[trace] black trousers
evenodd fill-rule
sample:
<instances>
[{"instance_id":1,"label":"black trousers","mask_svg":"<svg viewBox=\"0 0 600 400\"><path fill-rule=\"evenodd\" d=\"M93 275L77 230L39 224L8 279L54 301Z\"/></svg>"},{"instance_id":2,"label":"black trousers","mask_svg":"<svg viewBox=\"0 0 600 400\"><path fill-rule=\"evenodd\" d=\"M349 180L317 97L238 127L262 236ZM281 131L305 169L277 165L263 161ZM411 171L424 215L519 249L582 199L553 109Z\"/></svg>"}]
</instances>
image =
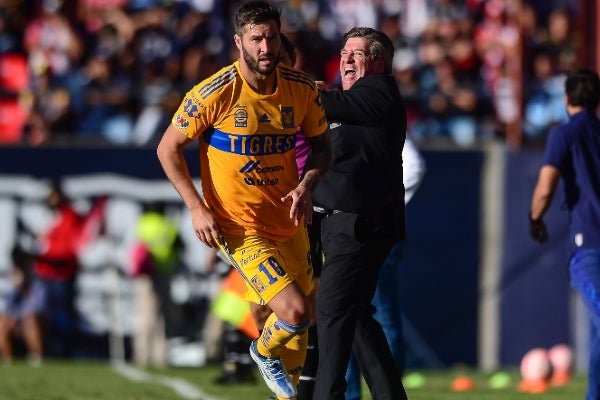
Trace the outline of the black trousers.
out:
<instances>
[{"instance_id":1,"label":"black trousers","mask_svg":"<svg viewBox=\"0 0 600 400\"><path fill-rule=\"evenodd\" d=\"M326 217L322 223L322 241L325 258L317 298L317 320L318 344L320 352L314 400L344 400L346 384L345 377L351 350L354 351L374 400L402 400L407 399L402 383L398 381L394 362L383 331L379 323L373 318L374 308L371 303L377 285L379 270L389 253L395 241L394 237L378 230L356 214L339 212Z\"/></svg>"}]
</instances>

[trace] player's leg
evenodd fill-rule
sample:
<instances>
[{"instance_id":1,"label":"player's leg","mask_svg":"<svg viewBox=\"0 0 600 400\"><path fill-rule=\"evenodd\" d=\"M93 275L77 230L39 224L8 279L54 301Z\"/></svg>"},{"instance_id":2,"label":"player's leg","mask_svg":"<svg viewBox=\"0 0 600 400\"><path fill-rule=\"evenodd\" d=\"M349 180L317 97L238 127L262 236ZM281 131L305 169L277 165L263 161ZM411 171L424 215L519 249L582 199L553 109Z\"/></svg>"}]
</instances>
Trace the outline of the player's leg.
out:
<instances>
[{"instance_id":1,"label":"player's leg","mask_svg":"<svg viewBox=\"0 0 600 400\"><path fill-rule=\"evenodd\" d=\"M290 340L306 331L310 314L310 307L305 293L312 291L312 272L308 263L308 241L305 231L302 231L287 243L274 243L273 241L257 237L237 238L225 238L226 246L222 249L245 279L250 290L246 293L246 299L257 303L264 302L274 311L267 319L260 337L251 344L250 353L270 389L276 394L289 399L296 395L296 387L281 361L281 350Z\"/></svg>"},{"instance_id":2,"label":"player's leg","mask_svg":"<svg viewBox=\"0 0 600 400\"><path fill-rule=\"evenodd\" d=\"M577 290L587 309L592 323L590 342L590 353L588 371L588 384L586 400L591 400L600 398L600 300L597 295L600 291L600 251L596 249L578 250L571 259L570 264L570 275L571 285Z\"/></svg>"},{"instance_id":3,"label":"player's leg","mask_svg":"<svg viewBox=\"0 0 600 400\"><path fill-rule=\"evenodd\" d=\"M28 358L31 363L38 364L41 362L43 354L41 321L39 316L34 314L30 314L23 317L23 336L28 352Z\"/></svg>"},{"instance_id":4,"label":"player's leg","mask_svg":"<svg viewBox=\"0 0 600 400\"><path fill-rule=\"evenodd\" d=\"M12 363L13 357L12 334L15 326L15 322L12 318L7 315L0 315L0 355L2 356L2 360L6 363Z\"/></svg>"}]
</instances>

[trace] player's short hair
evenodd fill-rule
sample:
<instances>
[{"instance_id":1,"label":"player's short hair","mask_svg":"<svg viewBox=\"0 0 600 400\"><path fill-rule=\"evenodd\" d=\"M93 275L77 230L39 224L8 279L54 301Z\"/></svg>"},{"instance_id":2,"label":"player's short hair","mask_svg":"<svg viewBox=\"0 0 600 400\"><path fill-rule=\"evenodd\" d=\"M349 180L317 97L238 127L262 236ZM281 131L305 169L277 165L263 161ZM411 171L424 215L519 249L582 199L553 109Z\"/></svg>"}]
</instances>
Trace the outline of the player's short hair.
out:
<instances>
[{"instance_id":1,"label":"player's short hair","mask_svg":"<svg viewBox=\"0 0 600 400\"><path fill-rule=\"evenodd\" d=\"M588 69L579 69L568 74L565 83L565 92L567 96L569 105L574 106L580 106L590 110L596 110L600 102L600 80L598 75L595 71Z\"/></svg>"},{"instance_id":2,"label":"player's short hair","mask_svg":"<svg viewBox=\"0 0 600 400\"><path fill-rule=\"evenodd\" d=\"M241 36L243 35L245 27L249 24L263 24L272 21L276 22L278 29L281 29L281 11L273 5L264 1L251 1L243 4L240 7L237 11L235 17L235 33Z\"/></svg>"},{"instance_id":3,"label":"player's short hair","mask_svg":"<svg viewBox=\"0 0 600 400\"><path fill-rule=\"evenodd\" d=\"M384 72L387 74L392 74L393 68L394 46L390 38L384 33L378 30L368 27L354 27L344 34L343 43L345 44L349 38L356 37L366 39L369 52L372 57L376 59L382 59L384 62Z\"/></svg>"}]
</instances>

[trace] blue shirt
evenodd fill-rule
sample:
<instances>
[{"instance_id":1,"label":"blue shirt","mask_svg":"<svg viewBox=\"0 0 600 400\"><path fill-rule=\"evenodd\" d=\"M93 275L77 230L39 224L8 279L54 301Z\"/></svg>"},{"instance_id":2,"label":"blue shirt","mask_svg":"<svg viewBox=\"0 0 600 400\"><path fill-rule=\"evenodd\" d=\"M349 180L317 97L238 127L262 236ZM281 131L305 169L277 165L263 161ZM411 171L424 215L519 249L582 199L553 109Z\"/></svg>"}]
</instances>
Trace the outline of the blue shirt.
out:
<instances>
[{"instance_id":1,"label":"blue shirt","mask_svg":"<svg viewBox=\"0 0 600 400\"><path fill-rule=\"evenodd\" d=\"M544 159L544 165L551 165L559 170L564 183L565 195L565 202L563 206L570 212L570 244L573 249L579 249L600 248L600 121L593 111L585 110L572 115L567 123L554 128L550 131Z\"/></svg>"}]
</instances>

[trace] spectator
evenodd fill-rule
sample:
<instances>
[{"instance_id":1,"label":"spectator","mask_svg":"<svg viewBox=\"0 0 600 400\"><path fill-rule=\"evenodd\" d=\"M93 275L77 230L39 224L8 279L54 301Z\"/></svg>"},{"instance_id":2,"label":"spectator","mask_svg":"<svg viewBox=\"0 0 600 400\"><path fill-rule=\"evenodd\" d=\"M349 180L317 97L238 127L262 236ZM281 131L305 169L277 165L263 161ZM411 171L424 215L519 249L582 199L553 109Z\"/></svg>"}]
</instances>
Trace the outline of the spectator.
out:
<instances>
[{"instance_id":1,"label":"spectator","mask_svg":"<svg viewBox=\"0 0 600 400\"><path fill-rule=\"evenodd\" d=\"M539 47L532 60L532 78L528 80L524 88L523 139L525 144L545 143L549 130L554 126L567 120L567 115L564 109L564 74L560 73L556 66L556 59L549 50Z\"/></svg>"},{"instance_id":2,"label":"spectator","mask_svg":"<svg viewBox=\"0 0 600 400\"><path fill-rule=\"evenodd\" d=\"M6 296L6 311L0 315L0 354L4 363L10 364L14 358L13 340L17 338L25 342L27 353L27 360L33 365L40 365L43 358L43 323L44 299L45 295L43 286L34 279L30 258L19 248L15 247L12 253L11 289Z\"/></svg>"},{"instance_id":3,"label":"spectator","mask_svg":"<svg viewBox=\"0 0 600 400\"><path fill-rule=\"evenodd\" d=\"M562 72L572 70L576 67L577 61L577 52L576 47L578 44L578 40L576 36L576 31L574 30L570 12L565 8L558 8L551 11L548 17L547 30L547 37L546 41L542 42L542 46L547 46L557 61L558 70Z\"/></svg>"},{"instance_id":4,"label":"spectator","mask_svg":"<svg viewBox=\"0 0 600 400\"><path fill-rule=\"evenodd\" d=\"M435 82L429 90L422 93L421 105L422 119L415 129L418 136L443 137L448 137L460 146L469 146L475 143L477 134L478 94L477 88L468 81L460 82L450 58L445 57L434 65Z\"/></svg>"},{"instance_id":5,"label":"spectator","mask_svg":"<svg viewBox=\"0 0 600 400\"><path fill-rule=\"evenodd\" d=\"M78 105L81 101L81 82L79 78L79 71L85 54L84 43L75 26L75 21L67 12L68 3L60 1L40 1L34 3L34 17L28 21L23 33L23 47L26 52L32 78L33 93L37 95L37 89L36 85L38 77L48 80L43 89L48 87L58 92L63 91L69 95L65 97L70 104L70 98L74 99L71 104ZM51 136L49 128L54 122L51 118L51 123L44 124L47 130L46 135ZM64 97L57 100L61 106L65 102ZM39 144L41 140L37 140L32 144Z\"/></svg>"},{"instance_id":6,"label":"spectator","mask_svg":"<svg viewBox=\"0 0 600 400\"><path fill-rule=\"evenodd\" d=\"M135 281L136 301L138 324L134 336L133 348L134 352L133 356L135 363L141 366L166 367L168 361L167 346L167 336L168 330L172 325L169 318L173 313L173 308L170 291L170 278L180 267L180 255L183 249L183 243L179 235L177 226L166 214L166 205L162 202L157 202L149 205L137 222L136 229L138 244L134 247L136 263L140 268L132 275L136 277Z\"/></svg>"},{"instance_id":7,"label":"spectator","mask_svg":"<svg viewBox=\"0 0 600 400\"><path fill-rule=\"evenodd\" d=\"M0 49L22 47L30 68L32 98L26 97L24 103L0 99L0 131L5 137L12 133L3 143L20 143L21 137L29 145L76 141L124 146L151 146L164 124L185 83L178 82L176 70L188 61L182 50L201 45L214 59L217 67L229 61L229 49L236 50L221 38L231 35L226 19L239 1L156 2L116 0L101 2L84 0L79 2L39 1L32 10L23 2L0 6ZM520 49L516 46L520 28L523 34L523 66L528 66L532 51L541 45L552 50L559 71L572 68L577 62L581 41L573 24L574 10L549 4L524 4L522 15L516 16L503 0L470 1L438 0L431 2L411 1L407 2L354 0L319 1L307 0L290 2L277 0L283 9L281 30L288 34L298 48L298 68L334 87L339 83L335 69L340 60L332 43L338 41L344 26L365 25L379 28L389 35L398 49L400 40L407 38L407 49L421 54L421 50L439 54L437 60L419 59L415 67L421 90L428 90L435 80L433 65L444 56L451 56L460 82L466 75L475 87L485 89L478 92L478 115L476 119L478 138L491 138L488 120L496 119L500 128L519 122L514 111L507 112L504 104L511 101L513 110L520 110L519 85L514 85L504 73L514 68L506 63ZM99 55L106 59L114 59L111 75L116 79L111 85L98 85L89 74L90 60ZM148 79L136 67L151 64L160 59L159 76ZM101 103L93 90L110 92ZM414 132L413 139L419 142L422 129ZM522 84L527 85L529 76L524 73ZM29 116L29 102L36 105ZM114 89L124 84L121 95ZM14 117L2 120L2 113ZM504 90L512 84L515 90ZM148 64L148 56L155 61Z\"/></svg>"},{"instance_id":8,"label":"spectator","mask_svg":"<svg viewBox=\"0 0 600 400\"><path fill-rule=\"evenodd\" d=\"M79 268L78 254L82 244L85 220L74 209L58 184L53 184L46 199L46 204L54 213L54 219L50 227L39 237L34 237L33 248L27 250L33 261L36 280L43 290L44 316L48 322L46 337L46 348L50 356L64 357L69 356L75 337L76 332L77 318L74 306L75 290L75 281Z\"/></svg>"},{"instance_id":9,"label":"spectator","mask_svg":"<svg viewBox=\"0 0 600 400\"><path fill-rule=\"evenodd\" d=\"M86 62L84 73L86 83L84 87L85 105L82 111L76 127L77 133L81 138L90 143L105 143L122 146L130 144L133 125L134 101L133 85L129 75L120 65L120 61L116 56L111 57L99 52L91 56Z\"/></svg>"}]
</instances>

